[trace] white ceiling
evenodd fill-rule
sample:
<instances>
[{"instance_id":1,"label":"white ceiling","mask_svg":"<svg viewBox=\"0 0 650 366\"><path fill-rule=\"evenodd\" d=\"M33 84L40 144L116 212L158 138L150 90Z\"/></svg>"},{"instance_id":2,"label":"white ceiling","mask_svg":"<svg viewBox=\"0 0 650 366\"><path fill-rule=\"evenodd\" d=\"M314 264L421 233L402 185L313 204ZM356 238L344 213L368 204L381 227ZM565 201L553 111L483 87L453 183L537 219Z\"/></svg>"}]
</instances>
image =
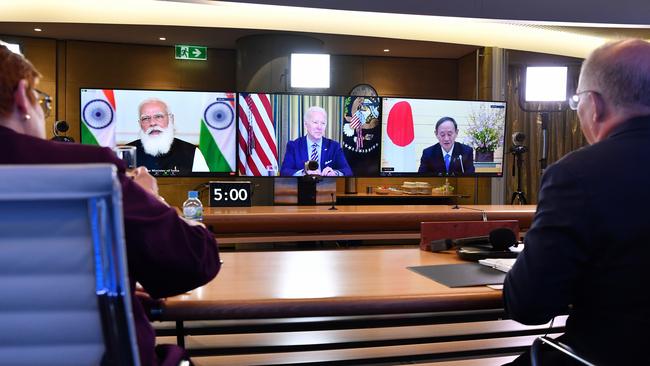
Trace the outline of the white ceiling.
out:
<instances>
[{"instance_id":1,"label":"white ceiling","mask_svg":"<svg viewBox=\"0 0 650 366\"><path fill-rule=\"evenodd\" d=\"M22 0L11 1L5 0L0 3L0 35L30 36L67 40L80 40L158 45L195 44L218 48L235 49L235 40L246 35L275 32L290 32L310 35L323 41L325 51L337 55L351 55L440 58L458 58L484 46L579 57L583 57L592 49L610 39L633 36L650 39L650 26L636 23L650 15L650 1L617 0L616 6L611 6L609 0L589 0L589 6L581 6L584 1L546 0L542 2L523 0L464 0L446 1L402 0L398 1L360 0L354 1L332 0L243 0L232 2L205 0L113 0L109 2L97 0ZM600 23L605 17L618 24L565 23L568 19ZM452 18L448 15L474 17L470 18ZM36 27L43 29L40 33L33 32ZM541 20L531 22L534 16ZM162 36L166 37L165 42L158 39Z\"/></svg>"},{"instance_id":2,"label":"white ceiling","mask_svg":"<svg viewBox=\"0 0 650 366\"><path fill-rule=\"evenodd\" d=\"M0 35L52 38L62 40L74 40L172 46L176 44L192 44L224 49L236 49L236 40L241 37L256 34L281 33L281 32L264 30L168 26L94 24L0 22ZM324 51L334 55L388 56L395 57L444 58L456 59L474 51L478 46L372 37L351 36L328 34L300 33L317 38L324 42ZM34 32L35 27L41 28L43 32ZM158 39L162 36L166 37L165 42ZM387 54L383 49L390 49Z\"/></svg>"}]
</instances>

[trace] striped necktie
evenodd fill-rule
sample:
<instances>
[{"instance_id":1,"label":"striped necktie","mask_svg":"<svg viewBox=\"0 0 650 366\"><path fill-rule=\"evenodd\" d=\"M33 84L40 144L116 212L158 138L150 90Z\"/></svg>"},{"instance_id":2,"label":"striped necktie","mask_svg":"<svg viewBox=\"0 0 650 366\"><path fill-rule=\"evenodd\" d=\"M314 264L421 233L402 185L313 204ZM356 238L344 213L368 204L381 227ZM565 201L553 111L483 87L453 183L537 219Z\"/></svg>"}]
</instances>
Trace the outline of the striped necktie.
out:
<instances>
[{"instance_id":1,"label":"striped necktie","mask_svg":"<svg viewBox=\"0 0 650 366\"><path fill-rule=\"evenodd\" d=\"M310 160L313 161L319 162L318 149L317 151L318 146L319 145L315 143L311 145L311 151Z\"/></svg>"}]
</instances>

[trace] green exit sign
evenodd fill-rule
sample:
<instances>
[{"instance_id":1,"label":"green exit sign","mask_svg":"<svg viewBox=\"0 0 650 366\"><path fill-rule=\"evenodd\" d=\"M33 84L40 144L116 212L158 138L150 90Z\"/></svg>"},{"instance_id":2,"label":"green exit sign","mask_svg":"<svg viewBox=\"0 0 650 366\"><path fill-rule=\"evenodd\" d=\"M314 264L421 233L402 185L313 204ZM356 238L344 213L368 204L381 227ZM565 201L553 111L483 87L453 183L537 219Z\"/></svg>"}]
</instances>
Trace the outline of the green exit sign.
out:
<instances>
[{"instance_id":1,"label":"green exit sign","mask_svg":"<svg viewBox=\"0 0 650 366\"><path fill-rule=\"evenodd\" d=\"M207 47L200 46L186 45L175 45L175 59L192 60L207 60Z\"/></svg>"}]
</instances>

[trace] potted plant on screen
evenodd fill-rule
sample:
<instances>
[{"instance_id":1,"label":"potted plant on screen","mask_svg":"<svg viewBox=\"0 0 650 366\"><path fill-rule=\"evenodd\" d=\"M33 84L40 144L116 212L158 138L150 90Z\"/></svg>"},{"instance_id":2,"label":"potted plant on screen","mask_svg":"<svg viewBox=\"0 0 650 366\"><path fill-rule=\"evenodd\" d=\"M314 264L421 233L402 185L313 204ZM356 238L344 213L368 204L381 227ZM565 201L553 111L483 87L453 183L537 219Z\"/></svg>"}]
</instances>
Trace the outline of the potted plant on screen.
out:
<instances>
[{"instance_id":1,"label":"potted plant on screen","mask_svg":"<svg viewBox=\"0 0 650 366\"><path fill-rule=\"evenodd\" d=\"M494 162L494 153L503 143L503 125L505 118L505 112L504 108L490 108L490 106L482 104L478 109L473 111L468 115L469 123L466 131L467 139L467 143L475 149L475 162Z\"/></svg>"}]
</instances>

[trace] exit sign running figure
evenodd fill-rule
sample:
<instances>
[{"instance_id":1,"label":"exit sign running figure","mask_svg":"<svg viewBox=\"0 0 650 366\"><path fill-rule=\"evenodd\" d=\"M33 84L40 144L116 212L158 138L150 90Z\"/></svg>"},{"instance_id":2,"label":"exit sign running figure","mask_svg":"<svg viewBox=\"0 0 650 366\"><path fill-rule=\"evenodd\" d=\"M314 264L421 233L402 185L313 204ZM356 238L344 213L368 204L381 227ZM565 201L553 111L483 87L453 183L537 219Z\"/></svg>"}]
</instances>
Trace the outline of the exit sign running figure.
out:
<instances>
[{"instance_id":1,"label":"exit sign running figure","mask_svg":"<svg viewBox=\"0 0 650 366\"><path fill-rule=\"evenodd\" d=\"M175 45L175 59L194 60L207 60L207 47L202 46L182 45Z\"/></svg>"}]
</instances>

